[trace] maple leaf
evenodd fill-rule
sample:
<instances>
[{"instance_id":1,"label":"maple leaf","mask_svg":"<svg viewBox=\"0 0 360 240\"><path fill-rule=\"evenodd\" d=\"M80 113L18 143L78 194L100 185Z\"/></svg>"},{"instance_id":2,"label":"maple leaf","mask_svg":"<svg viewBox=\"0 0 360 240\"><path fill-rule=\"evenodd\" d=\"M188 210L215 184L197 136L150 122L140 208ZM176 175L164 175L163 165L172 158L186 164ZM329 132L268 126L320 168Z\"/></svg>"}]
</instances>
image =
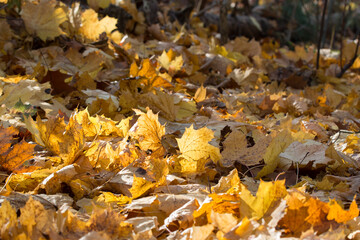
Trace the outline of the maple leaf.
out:
<instances>
[{"instance_id":1,"label":"maple leaf","mask_svg":"<svg viewBox=\"0 0 360 240\"><path fill-rule=\"evenodd\" d=\"M151 107L154 111L158 111L160 115L171 121L175 121L178 109L179 108L175 105L173 96L170 95L164 92L156 90L154 94L151 92L143 95L143 99L145 100L147 105Z\"/></svg>"},{"instance_id":2,"label":"maple leaf","mask_svg":"<svg viewBox=\"0 0 360 240\"><path fill-rule=\"evenodd\" d=\"M46 105L50 105L45 102L51 99L51 95L44 90L52 88L51 87L49 82L42 84L35 80L31 80L27 77L17 83L8 83L3 86L2 90L2 94L0 97L0 103L5 105L9 108L14 107L17 102L19 102L19 98L23 103L27 103L34 106L42 106L46 111L47 109ZM6 81L7 77L2 81Z\"/></svg>"},{"instance_id":3,"label":"maple leaf","mask_svg":"<svg viewBox=\"0 0 360 240\"><path fill-rule=\"evenodd\" d=\"M313 138L313 134L308 134L301 132L291 133L288 129L284 129L273 138L270 143L267 149L266 150L264 157L264 161L267 165L258 173L257 178L259 178L273 172L278 165L280 161L279 155L282 152L293 142L297 140L299 141L303 141L305 139L309 139Z\"/></svg>"},{"instance_id":4,"label":"maple leaf","mask_svg":"<svg viewBox=\"0 0 360 240\"><path fill-rule=\"evenodd\" d=\"M55 169L48 169L44 168L46 169L37 169L33 171L30 173L24 172L26 173L19 173L9 178L7 189L11 191L18 191L27 192L32 191L37 188L40 183L55 171ZM54 191L57 188L53 188Z\"/></svg>"},{"instance_id":5,"label":"maple leaf","mask_svg":"<svg viewBox=\"0 0 360 240\"><path fill-rule=\"evenodd\" d=\"M328 203L329 207L329 211L327 217L328 220L334 220L339 223L346 223L346 222L359 216L359 210L354 197L354 199L351 204L349 210L345 210L334 200L332 200Z\"/></svg>"},{"instance_id":6,"label":"maple leaf","mask_svg":"<svg viewBox=\"0 0 360 240\"><path fill-rule=\"evenodd\" d=\"M110 135L123 137L126 136L122 134L121 130L117 127L116 122L110 119L103 116L99 116L91 117L87 109L85 109L85 110L77 112L74 113L74 117L75 119L82 127L85 137L106 136L110 136Z\"/></svg>"},{"instance_id":7,"label":"maple leaf","mask_svg":"<svg viewBox=\"0 0 360 240\"><path fill-rule=\"evenodd\" d=\"M32 196L30 196L25 206L20 209L21 214L20 215L19 220L20 224L24 226L27 230L27 231L31 237L33 234L34 229L39 231L44 234L50 234L51 231L55 231L54 219L54 215L49 211L51 210L46 210L42 204L38 201L34 200Z\"/></svg>"},{"instance_id":8,"label":"maple leaf","mask_svg":"<svg viewBox=\"0 0 360 240\"><path fill-rule=\"evenodd\" d=\"M1 205L0 208L0 225L3 226L0 231L1 237L3 238L12 239L11 234L13 230L17 225L17 216L16 211L11 205L9 201L5 200L4 200Z\"/></svg>"},{"instance_id":9,"label":"maple leaf","mask_svg":"<svg viewBox=\"0 0 360 240\"><path fill-rule=\"evenodd\" d=\"M136 177L134 174L133 184L131 188L129 190L131 194L133 199L137 198L143 195L156 185L156 183L151 182L141 177Z\"/></svg>"},{"instance_id":10,"label":"maple leaf","mask_svg":"<svg viewBox=\"0 0 360 240\"><path fill-rule=\"evenodd\" d=\"M222 158L221 157L219 148L213 146L208 143L210 141L215 137L213 131L205 127L197 130L194 129L192 124L190 127L185 129L185 131L182 137L176 139L181 153L179 157L183 159L180 164L184 172L200 172L204 170L205 165L210 158L215 163Z\"/></svg>"},{"instance_id":11,"label":"maple leaf","mask_svg":"<svg viewBox=\"0 0 360 240\"><path fill-rule=\"evenodd\" d=\"M31 166L27 167L23 165L25 162L33 158L34 149L36 145L27 143L24 139L21 142L17 143L12 146L13 136L17 134L18 130L12 127L6 128L0 127L0 164L2 169L8 171L16 173L31 171L35 170L38 167Z\"/></svg>"},{"instance_id":12,"label":"maple leaf","mask_svg":"<svg viewBox=\"0 0 360 240\"><path fill-rule=\"evenodd\" d=\"M296 141L292 143L279 155L280 159L280 165L284 170L288 170L288 169L292 164L296 164L297 166L301 166L303 167L310 164L314 168L318 168L323 167L331 163L333 160L325 156L326 146L313 140L309 140L302 144L302 143Z\"/></svg>"},{"instance_id":13,"label":"maple leaf","mask_svg":"<svg viewBox=\"0 0 360 240\"><path fill-rule=\"evenodd\" d=\"M109 17L107 16L102 19L99 22L98 18L98 14L92 9L88 9L82 13L82 25L79 30L80 33L89 41L94 41L98 39L99 39L100 34L104 32L109 36L114 29L116 29L116 25L117 21L115 18Z\"/></svg>"},{"instance_id":14,"label":"maple leaf","mask_svg":"<svg viewBox=\"0 0 360 240\"><path fill-rule=\"evenodd\" d=\"M158 114L153 114L152 110L148 109L146 114L137 110L136 111L140 116L137 122L138 125L134 135L139 141L140 148L143 150L151 150L156 153L157 151L162 152L164 151L163 147L161 143L161 139L165 134L165 126L161 125L158 120Z\"/></svg>"},{"instance_id":15,"label":"maple leaf","mask_svg":"<svg viewBox=\"0 0 360 240\"><path fill-rule=\"evenodd\" d=\"M240 202L240 198L238 194L218 194L212 193L206 201L193 213L195 224L198 225L197 223L203 222L205 216L205 221L209 222L210 224L211 220L211 216L212 212L223 213L230 213L238 217L240 217L239 208L241 203Z\"/></svg>"},{"instance_id":16,"label":"maple leaf","mask_svg":"<svg viewBox=\"0 0 360 240\"><path fill-rule=\"evenodd\" d=\"M95 168L99 168L109 170L113 169L116 167L116 163L119 158L118 153L118 151L114 150L112 146L111 146L109 142L101 141L95 141L97 142L93 142L91 146L85 151L85 155L89 160L91 165Z\"/></svg>"},{"instance_id":17,"label":"maple leaf","mask_svg":"<svg viewBox=\"0 0 360 240\"><path fill-rule=\"evenodd\" d=\"M195 93L194 98L195 101L198 102L204 101L206 98L206 88L202 87L204 86L202 84L201 87L199 87Z\"/></svg>"},{"instance_id":18,"label":"maple leaf","mask_svg":"<svg viewBox=\"0 0 360 240\"><path fill-rule=\"evenodd\" d=\"M132 63L130 67L130 71L129 75L133 77L139 77L141 78L141 82L148 88L158 87L167 88L173 87L173 85L169 81L158 75L154 67L150 61L150 59L143 59L141 68L139 69L136 63L134 62Z\"/></svg>"},{"instance_id":19,"label":"maple leaf","mask_svg":"<svg viewBox=\"0 0 360 240\"><path fill-rule=\"evenodd\" d=\"M104 202L108 204L111 203L115 203L119 205L127 204L127 203L131 202L131 198L128 197L123 195L116 195L110 192L103 192L98 196L93 199L97 202Z\"/></svg>"},{"instance_id":20,"label":"maple leaf","mask_svg":"<svg viewBox=\"0 0 360 240\"><path fill-rule=\"evenodd\" d=\"M256 196L252 195L248 189L243 189L240 195L241 199L240 212L244 216L250 216L259 219L261 218L268 212L278 204L280 200L284 198L288 194L285 185L285 181L281 180L273 182L265 182L261 180Z\"/></svg>"},{"instance_id":21,"label":"maple leaf","mask_svg":"<svg viewBox=\"0 0 360 240\"><path fill-rule=\"evenodd\" d=\"M83 131L80 124L75 120L75 113L70 119L67 125L65 123L64 118L56 117L50 117L47 122L43 122L38 116L37 121L37 126L38 132L33 132L33 134L40 134L36 138L40 138L47 148L55 154L59 155L63 160L65 165L70 164L74 161L78 155L85 145L85 140Z\"/></svg>"},{"instance_id":22,"label":"maple leaf","mask_svg":"<svg viewBox=\"0 0 360 240\"><path fill-rule=\"evenodd\" d=\"M162 67L163 67L167 70L172 77L177 71L181 70L182 67L184 63L181 55L179 56L175 56L175 52L171 49L167 52L163 51L162 55L158 57L158 61Z\"/></svg>"},{"instance_id":23,"label":"maple leaf","mask_svg":"<svg viewBox=\"0 0 360 240\"><path fill-rule=\"evenodd\" d=\"M24 21L27 31L31 34L36 34L41 40L45 41L49 38L51 40L58 36L64 33L59 26L61 24L67 20L67 16L63 8L59 6L57 1L53 0L41 0L36 2L23 1L21 15Z\"/></svg>"},{"instance_id":24,"label":"maple leaf","mask_svg":"<svg viewBox=\"0 0 360 240\"><path fill-rule=\"evenodd\" d=\"M241 183L238 173L237 169L235 169L231 171L228 176L224 176L219 180L218 184L213 187L212 186L212 191L216 193L228 193L228 194L241 192L242 187L244 187Z\"/></svg>"}]
</instances>

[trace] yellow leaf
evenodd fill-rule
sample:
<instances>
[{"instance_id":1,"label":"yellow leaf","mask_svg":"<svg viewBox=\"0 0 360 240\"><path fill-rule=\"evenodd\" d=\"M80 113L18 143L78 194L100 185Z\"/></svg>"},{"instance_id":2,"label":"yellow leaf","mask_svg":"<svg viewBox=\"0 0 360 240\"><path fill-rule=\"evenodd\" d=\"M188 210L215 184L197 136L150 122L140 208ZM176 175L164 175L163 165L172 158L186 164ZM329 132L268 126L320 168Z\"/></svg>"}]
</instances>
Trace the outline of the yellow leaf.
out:
<instances>
[{"instance_id":1,"label":"yellow leaf","mask_svg":"<svg viewBox=\"0 0 360 240\"><path fill-rule=\"evenodd\" d=\"M91 117L88 112L86 108L85 110L77 112L77 110L74 114L75 119L82 127L85 137L106 136L110 136L110 135L123 137L126 135L123 135L120 129L116 126L116 122L110 119L103 116L99 116Z\"/></svg>"},{"instance_id":2,"label":"yellow leaf","mask_svg":"<svg viewBox=\"0 0 360 240\"><path fill-rule=\"evenodd\" d=\"M146 114L137 110L137 115L141 115L140 116L137 122L138 126L135 132L135 137L139 140L140 148L143 150L152 150L153 152L158 151L162 152L164 150L161 141L162 136L165 135L165 126L161 125L158 120L158 114L154 114L149 108Z\"/></svg>"},{"instance_id":3,"label":"yellow leaf","mask_svg":"<svg viewBox=\"0 0 360 240\"><path fill-rule=\"evenodd\" d=\"M279 154L285 150L293 141L293 139L289 130L285 129L273 138L268 147L265 153L264 157L265 167L258 173L257 178L260 178L268 174L273 172L275 170L279 163Z\"/></svg>"},{"instance_id":4,"label":"yellow leaf","mask_svg":"<svg viewBox=\"0 0 360 240\"><path fill-rule=\"evenodd\" d=\"M55 226L53 225L55 222L54 215L50 210L46 210L42 204L38 201L34 200L32 196L30 196L24 207L23 206L20 210L21 213L19 218L20 224L24 226L31 237L34 228L40 231L45 234L49 234L51 231L55 231Z\"/></svg>"},{"instance_id":5,"label":"yellow leaf","mask_svg":"<svg viewBox=\"0 0 360 240\"><path fill-rule=\"evenodd\" d=\"M55 154L59 155L62 159L65 165L71 164L74 161L85 145L85 140L83 131L81 126L75 119L74 115L70 117L68 125L66 125L64 119L59 117L56 118L52 117L48 119L48 121L43 122L38 116L37 121L37 127L39 131L40 138L47 148Z\"/></svg>"},{"instance_id":6,"label":"yellow leaf","mask_svg":"<svg viewBox=\"0 0 360 240\"><path fill-rule=\"evenodd\" d=\"M285 185L285 180L281 180L273 182L265 182L261 180L256 196L252 195L249 190L245 189L241 192L240 196L242 200L240 207L240 213L244 216L250 216L259 219L263 217L266 213L274 207L276 207L280 200L287 195L287 191Z\"/></svg>"},{"instance_id":7,"label":"yellow leaf","mask_svg":"<svg viewBox=\"0 0 360 240\"><path fill-rule=\"evenodd\" d=\"M210 141L215 137L213 131L205 127L197 130L194 129L192 124L190 127L186 129L183 135L180 139L177 139L178 145L181 153L180 157L185 160L181 161L182 168L189 170L192 172L200 171L204 171L205 164L209 158L215 163L221 159L220 151L218 147L213 146L208 143ZM185 166L190 165L190 168Z\"/></svg>"},{"instance_id":8,"label":"yellow leaf","mask_svg":"<svg viewBox=\"0 0 360 240\"><path fill-rule=\"evenodd\" d=\"M15 227L17 226L17 216L16 211L11 205L9 201L5 200L1 203L0 210L0 226L2 226L0 230L1 237L3 238L6 236L10 239L11 232L9 231L11 230Z\"/></svg>"},{"instance_id":9,"label":"yellow leaf","mask_svg":"<svg viewBox=\"0 0 360 240\"><path fill-rule=\"evenodd\" d=\"M144 100L148 106L156 112L159 112L160 115L164 117L170 121L175 121L178 108L174 103L174 98L170 94L162 92L163 91L156 90L155 93L149 92L151 93L143 94Z\"/></svg>"},{"instance_id":10,"label":"yellow leaf","mask_svg":"<svg viewBox=\"0 0 360 240\"><path fill-rule=\"evenodd\" d=\"M245 216L242 220L240 225L236 228L235 232L240 238L244 237L248 235L253 231L253 227L250 220Z\"/></svg>"},{"instance_id":11,"label":"yellow leaf","mask_svg":"<svg viewBox=\"0 0 360 240\"><path fill-rule=\"evenodd\" d=\"M103 192L98 196L93 199L98 202L112 203L114 202L119 205L127 204L127 203L131 202L131 198L128 197L123 195L116 195L110 192Z\"/></svg>"},{"instance_id":12,"label":"yellow leaf","mask_svg":"<svg viewBox=\"0 0 360 240\"><path fill-rule=\"evenodd\" d=\"M230 194L235 193L239 193L241 190L242 185L239 177L237 169L235 169L231 171L228 176L224 176L219 180L218 184L213 187L212 188L212 192L219 193L226 193Z\"/></svg>"},{"instance_id":13,"label":"yellow leaf","mask_svg":"<svg viewBox=\"0 0 360 240\"><path fill-rule=\"evenodd\" d=\"M202 87L204 86L202 84L201 87L197 89L197 91L195 93L194 99L196 102L200 102L205 100L206 98L206 88Z\"/></svg>"},{"instance_id":14,"label":"yellow leaf","mask_svg":"<svg viewBox=\"0 0 360 240\"><path fill-rule=\"evenodd\" d=\"M156 185L156 183L153 183L141 177L137 177L134 175L133 185L132 186L129 190L132 195L132 198L135 199L143 195Z\"/></svg>"},{"instance_id":15,"label":"yellow leaf","mask_svg":"<svg viewBox=\"0 0 360 240\"><path fill-rule=\"evenodd\" d=\"M99 22L98 18L98 14L92 9L88 9L83 12L82 17L82 25L80 29L79 30L82 35L87 39L91 41L94 41L100 38L98 36L104 32L109 36L110 36L112 31L117 28L116 27L117 19L110 17L107 16L102 19Z\"/></svg>"},{"instance_id":16,"label":"yellow leaf","mask_svg":"<svg viewBox=\"0 0 360 240\"><path fill-rule=\"evenodd\" d=\"M149 88L152 87L160 87L164 88L173 87L173 85L167 80L161 77L157 74L156 70L150 60L151 59L145 59L142 61L142 65L140 69L137 69L138 67L134 61L130 67L130 76L135 77L141 77L141 81L145 86Z\"/></svg>"},{"instance_id":17,"label":"yellow leaf","mask_svg":"<svg viewBox=\"0 0 360 240\"><path fill-rule=\"evenodd\" d=\"M345 210L334 200L330 200L330 202L328 204L330 209L328 214L327 217L328 220L334 220L339 223L346 223L346 222L359 216L359 210L355 200L355 197L351 204L349 210Z\"/></svg>"},{"instance_id":18,"label":"yellow leaf","mask_svg":"<svg viewBox=\"0 0 360 240\"><path fill-rule=\"evenodd\" d=\"M213 211L219 213L229 213L233 214L238 217L239 217L239 215L240 199L238 194L217 194L213 193L208 196L212 199L210 202L204 202L199 209L194 212L193 214L195 221L195 223L200 220L204 217L206 218L208 222L211 222L211 214Z\"/></svg>"},{"instance_id":19,"label":"yellow leaf","mask_svg":"<svg viewBox=\"0 0 360 240\"><path fill-rule=\"evenodd\" d=\"M106 170L113 170L119 167L120 160L120 156L119 153L120 149L115 149L111 146L109 142L103 141L96 141L91 144L91 146L85 152L85 156L89 159L90 163L93 167L94 168L100 168Z\"/></svg>"},{"instance_id":20,"label":"yellow leaf","mask_svg":"<svg viewBox=\"0 0 360 240\"><path fill-rule=\"evenodd\" d=\"M41 40L45 41L48 39L52 40L63 33L59 25L67 20L67 16L65 12L62 7L59 7L57 1L53 0L40 0L39 4L38 2L23 1L22 7L21 16L24 21L26 29L30 34L36 34Z\"/></svg>"},{"instance_id":21,"label":"yellow leaf","mask_svg":"<svg viewBox=\"0 0 360 240\"><path fill-rule=\"evenodd\" d=\"M196 114L197 110L196 103L193 101L180 101L180 103L176 104L176 105L178 109L176 115L176 120L180 121L185 119L186 118L192 116L195 112Z\"/></svg>"}]
</instances>

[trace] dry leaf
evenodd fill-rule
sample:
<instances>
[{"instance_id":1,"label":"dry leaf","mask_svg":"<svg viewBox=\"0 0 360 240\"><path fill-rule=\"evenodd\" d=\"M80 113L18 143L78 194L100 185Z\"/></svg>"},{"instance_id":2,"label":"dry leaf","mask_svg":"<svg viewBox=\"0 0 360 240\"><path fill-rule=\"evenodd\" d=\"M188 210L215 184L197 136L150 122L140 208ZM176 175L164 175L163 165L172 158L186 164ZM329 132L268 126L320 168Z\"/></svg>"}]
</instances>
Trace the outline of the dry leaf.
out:
<instances>
[{"instance_id":1,"label":"dry leaf","mask_svg":"<svg viewBox=\"0 0 360 240\"><path fill-rule=\"evenodd\" d=\"M181 167L183 172L200 172L204 170L205 165L210 158L215 163L221 159L220 151L217 147L213 146L208 143L210 141L214 138L214 133L209 129L205 127L197 130L194 129L192 124L189 128L186 129L183 135L180 139L177 139L178 145L181 153L180 157L184 160L180 160Z\"/></svg>"},{"instance_id":2,"label":"dry leaf","mask_svg":"<svg viewBox=\"0 0 360 240\"><path fill-rule=\"evenodd\" d=\"M36 2L24 1L22 7L21 16L24 21L27 31L31 34L37 35L40 39L44 41L48 40L52 40L56 37L60 36L63 32L59 25L67 20L67 16L63 8L59 6L57 1L53 0L40 0L39 2L35 1Z\"/></svg>"}]
</instances>

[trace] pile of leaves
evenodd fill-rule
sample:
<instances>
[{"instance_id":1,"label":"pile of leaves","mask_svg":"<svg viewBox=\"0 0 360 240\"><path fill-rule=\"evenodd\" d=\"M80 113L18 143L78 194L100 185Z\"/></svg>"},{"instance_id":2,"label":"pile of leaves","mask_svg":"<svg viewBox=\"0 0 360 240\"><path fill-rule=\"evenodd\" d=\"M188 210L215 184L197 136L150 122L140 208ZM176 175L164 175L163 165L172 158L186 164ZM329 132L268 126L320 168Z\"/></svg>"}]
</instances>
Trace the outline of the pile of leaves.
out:
<instances>
[{"instance_id":1,"label":"pile of leaves","mask_svg":"<svg viewBox=\"0 0 360 240\"><path fill-rule=\"evenodd\" d=\"M143 14L132 1L88 1L89 8L82 8L79 3L68 5L55 0L13 1L7 5L1 0L0 37L0 152L1 183L0 230L1 239L146 239L263 239L267 238L338 239L360 239L360 221L357 195L360 187L360 112L360 59L340 78L335 77L342 65L353 58L357 43L344 41L341 61L337 54L323 49L319 69L315 70L316 52L313 46L296 45L293 51L281 46L275 39L265 38L260 41L239 37L221 46L214 26L205 26L199 18L193 15L185 25L170 21L168 13L174 6L172 2L160 4L159 23L148 25ZM119 19L101 14L111 2L128 15L127 22L120 23L128 34L118 31Z\"/></svg>"}]
</instances>

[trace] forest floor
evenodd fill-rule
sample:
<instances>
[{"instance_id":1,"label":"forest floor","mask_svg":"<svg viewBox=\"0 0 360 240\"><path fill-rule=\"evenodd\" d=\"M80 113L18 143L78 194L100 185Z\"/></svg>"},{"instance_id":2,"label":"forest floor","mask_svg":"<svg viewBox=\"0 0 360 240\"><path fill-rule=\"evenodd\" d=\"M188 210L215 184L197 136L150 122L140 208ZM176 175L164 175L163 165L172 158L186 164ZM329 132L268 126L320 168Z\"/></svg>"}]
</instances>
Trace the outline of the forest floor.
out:
<instances>
[{"instance_id":1,"label":"forest floor","mask_svg":"<svg viewBox=\"0 0 360 240\"><path fill-rule=\"evenodd\" d=\"M344 39L341 52L322 49L317 63L317 46L299 41L288 47L263 29L276 29L276 22L255 16L235 18L248 26L232 31L237 22L230 15L230 10L225 8L225 21L222 6L215 5L202 11L193 6L189 8L184 1L158 1L159 5L150 5L155 1L143 1L143 6L124 0L109 8L110 1L90 1L85 5L65 3L53 0L27 1L0 1L0 109L0 190L0 239L264 239L360 239L359 195L360 179L360 58L356 58L357 42Z\"/></svg>"}]
</instances>

